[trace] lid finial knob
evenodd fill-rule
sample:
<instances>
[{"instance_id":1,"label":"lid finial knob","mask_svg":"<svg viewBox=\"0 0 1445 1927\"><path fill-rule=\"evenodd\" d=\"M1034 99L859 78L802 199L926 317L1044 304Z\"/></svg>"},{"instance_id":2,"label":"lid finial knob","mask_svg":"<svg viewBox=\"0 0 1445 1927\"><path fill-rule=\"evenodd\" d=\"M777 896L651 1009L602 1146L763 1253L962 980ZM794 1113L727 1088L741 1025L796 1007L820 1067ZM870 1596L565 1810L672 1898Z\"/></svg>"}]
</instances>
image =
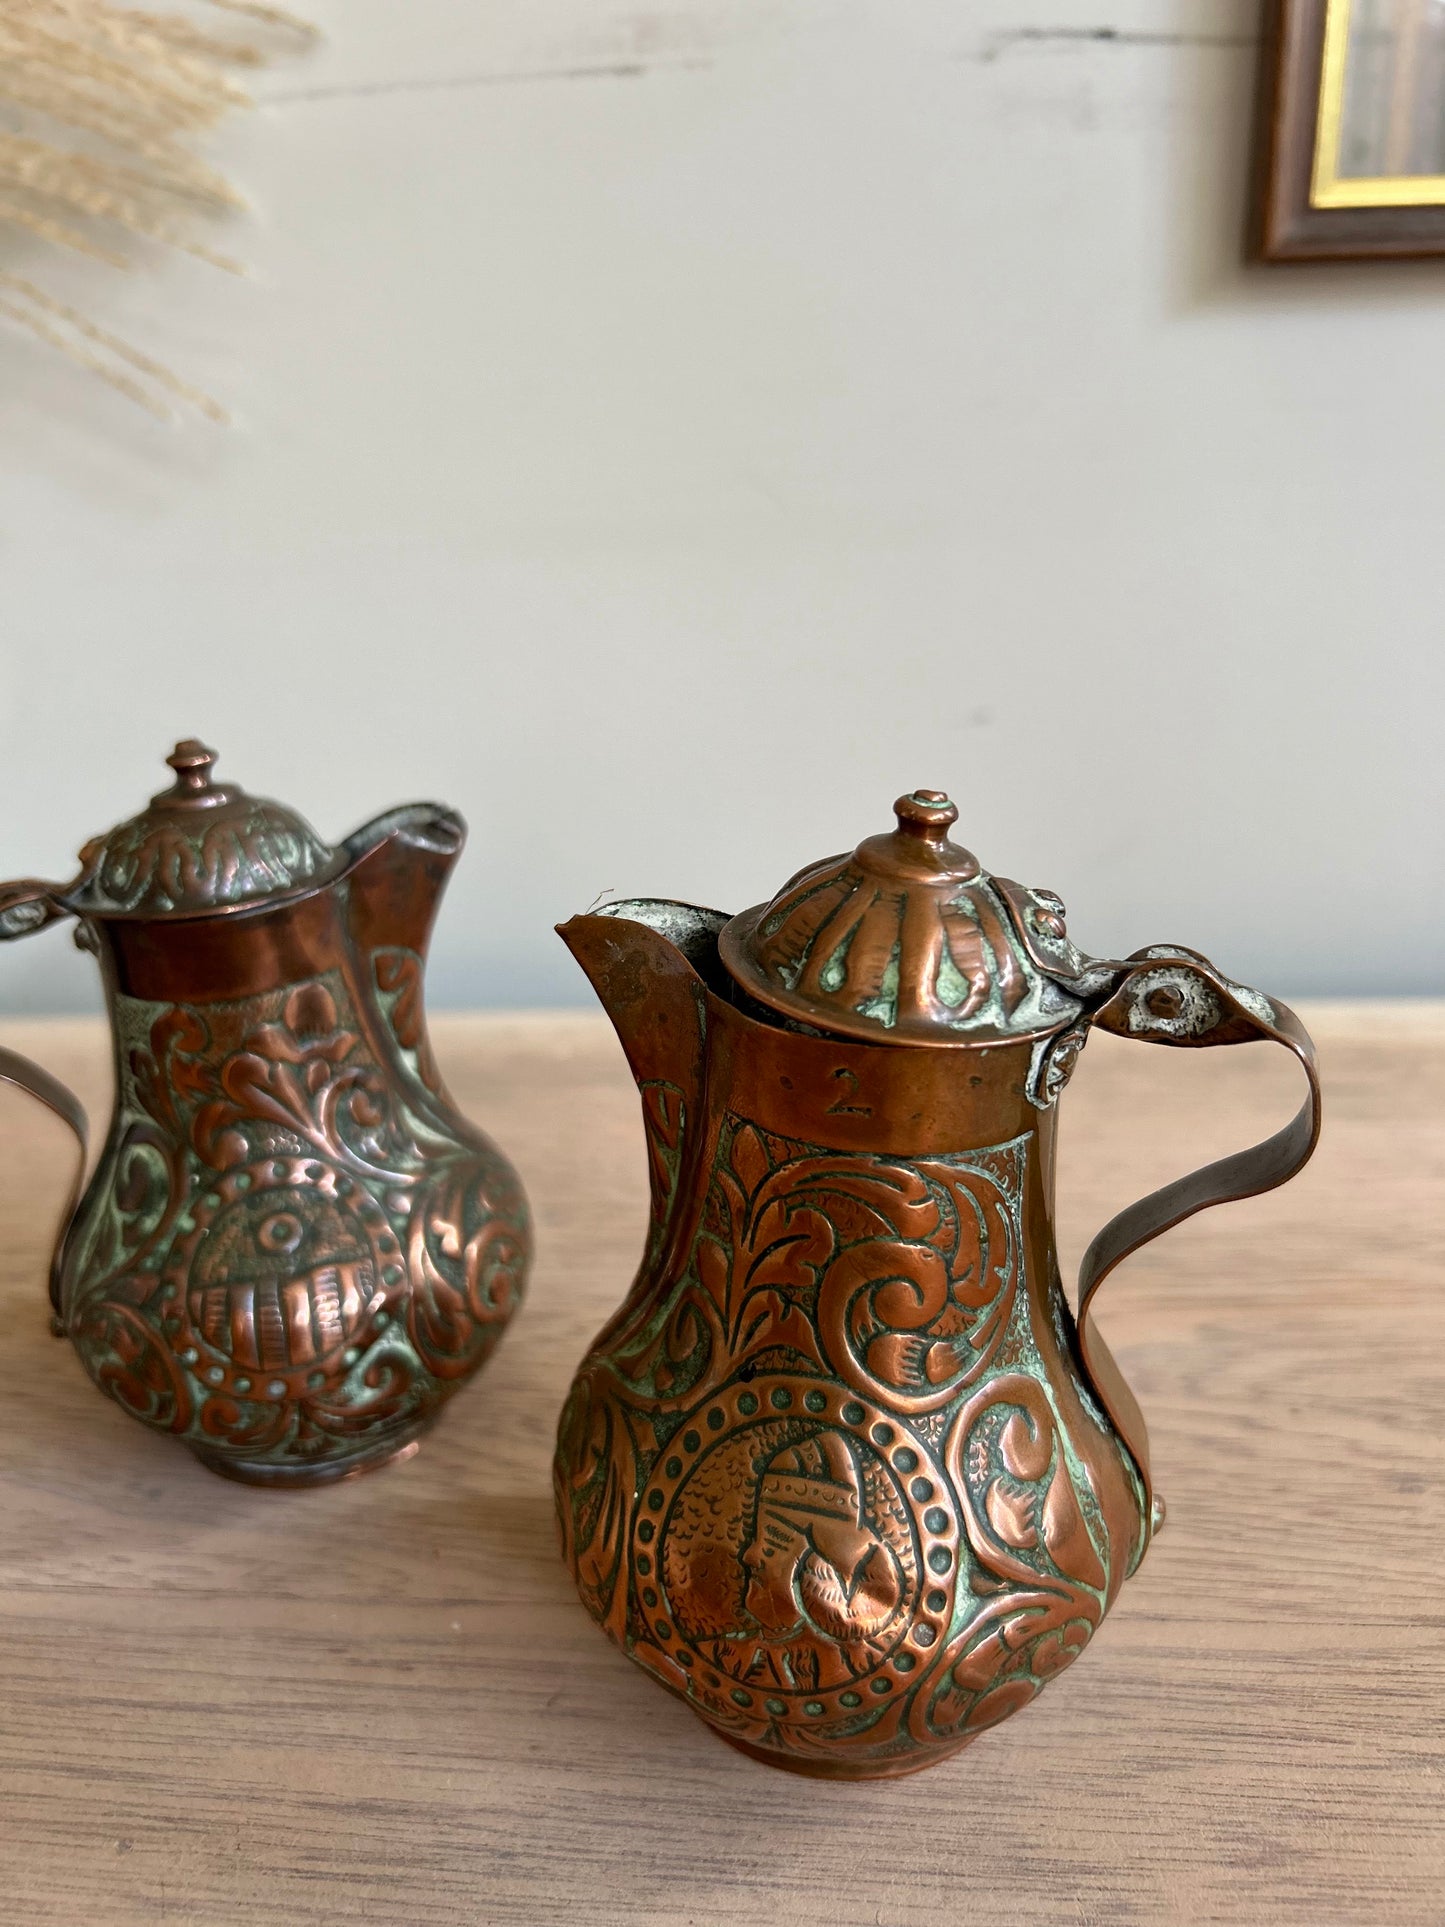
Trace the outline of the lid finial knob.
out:
<instances>
[{"instance_id":1,"label":"lid finial knob","mask_svg":"<svg viewBox=\"0 0 1445 1927\"><path fill-rule=\"evenodd\" d=\"M942 789L918 788L896 799L896 827L864 839L853 851L800 869L772 899L727 921L717 936L718 957L730 977L757 1003L819 1034L907 1044L979 1044L1052 1033L1071 1023L1082 1002L1054 980L1051 965L1078 977L1059 901L986 874L973 853L950 838L960 812Z\"/></svg>"},{"instance_id":2,"label":"lid finial knob","mask_svg":"<svg viewBox=\"0 0 1445 1927\"><path fill-rule=\"evenodd\" d=\"M949 828L958 820L958 809L943 791L920 789L898 799L894 806L899 831L921 837L930 842L939 843L946 841Z\"/></svg>"},{"instance_id":3,"label":"lid finial knob","mask_svg":"<svg viewBox=\"0 0 1445 1927\"><path fill-rule=\"evenodd\" d=\"M178 742L172 754L166 758L167 764L177 773L172 795L178 798L198 796L211 790L210 771L217 759L216 753L197 738L190 738Z\"/></svg>"}]
</instances>

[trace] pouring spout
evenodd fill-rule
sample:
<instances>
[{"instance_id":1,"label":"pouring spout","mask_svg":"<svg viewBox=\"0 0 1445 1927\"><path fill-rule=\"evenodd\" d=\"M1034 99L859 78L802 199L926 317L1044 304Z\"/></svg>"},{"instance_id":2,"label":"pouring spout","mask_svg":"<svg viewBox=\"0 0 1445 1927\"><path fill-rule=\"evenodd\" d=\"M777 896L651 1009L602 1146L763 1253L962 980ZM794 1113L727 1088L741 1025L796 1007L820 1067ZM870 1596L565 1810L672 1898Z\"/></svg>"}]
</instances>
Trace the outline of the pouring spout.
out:
<instances>
[{"instance_id":1,"label":"pouring spout","mask_svg":"<svg viewBox=\"0 0 1445 1927\"><path fill-rule=\"evenodd\" d=\"M639 1088L662 1081L678 1086L695 1116L701 1094L707 1022L706 1005L708 982L718 971L716 935L728 920L724 913L665 900L639 899L615 903L557 926L558 932L586 974L615 1029Z\"/></svg>"},{"instance_id":2,"label":"pouring spout","mask_svg":"<svg viewBox=\"0 0 1445 1927\"><path fill-rule=\"evenodd\" d=\"M681 1231L677 1203L690 1192L683 1175L701 1142L699 1132L705 1109L709 980L718 976L717 933L729 919L719 912L661 900L630 900L573 918L557 930L586 974L615 1029L640 1093L649 1147L652 1226L639 1286L649 1273L649 1265Z\"/></svg>"},{"instance_id":3,"label":"pouring spout","mask_svg":"<svg viewBox=\"0 0 1445 1927\"><path fill-rule=\"evenodd\" d=\"M419 803L391 810L354 832L344 842L352 937L364 954L383 948L403 948L424 957L443 890L466 839L466 825L458 813L437 803Z\"/></svg>"}]
</instances>

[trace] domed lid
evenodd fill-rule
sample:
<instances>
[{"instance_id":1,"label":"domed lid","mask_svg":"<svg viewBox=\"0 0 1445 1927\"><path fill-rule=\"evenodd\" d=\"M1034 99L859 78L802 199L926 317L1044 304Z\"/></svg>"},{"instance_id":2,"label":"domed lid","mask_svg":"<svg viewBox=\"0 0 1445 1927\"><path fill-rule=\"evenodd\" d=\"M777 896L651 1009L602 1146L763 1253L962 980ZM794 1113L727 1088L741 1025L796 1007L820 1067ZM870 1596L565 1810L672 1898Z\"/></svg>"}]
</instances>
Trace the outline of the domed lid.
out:
<instances>
[{"instance_id":1,"label":"domed lid","mask_svg":"<svg viewBox=\"0 0 1445 1927\"><path fill-rule=\"evenodd\" d=\"M218 785L210 779L216 754L196 739L186 739L166 760L175 773L175 783L154 797L146 810L84 846L80 854L81 874L59 900L78 915L192 915L233 908L291 892L322 877L338 860L302 818L275 802L252 797L237 785Z\"/></svg>"},{"instance_id":2,"label":"domed lid","mask_svg":"<svg viewBox=\"0 0 1445 1927\"><path fill-rule=\"evenodd\" d=\"M895 831L866 839L849 855L832 857L798 872L772 901L734 917L719 934L719 951L728 970L750 995L773 1010L816 1029L877 1042L967 1044L1052 1031L1076 1017L1092 977L1089 963L1068 939L1060 899L986 874L973 854L948 839L958 810L941 791L919 790L897 800Z\"/></svg>"}]
</instances>

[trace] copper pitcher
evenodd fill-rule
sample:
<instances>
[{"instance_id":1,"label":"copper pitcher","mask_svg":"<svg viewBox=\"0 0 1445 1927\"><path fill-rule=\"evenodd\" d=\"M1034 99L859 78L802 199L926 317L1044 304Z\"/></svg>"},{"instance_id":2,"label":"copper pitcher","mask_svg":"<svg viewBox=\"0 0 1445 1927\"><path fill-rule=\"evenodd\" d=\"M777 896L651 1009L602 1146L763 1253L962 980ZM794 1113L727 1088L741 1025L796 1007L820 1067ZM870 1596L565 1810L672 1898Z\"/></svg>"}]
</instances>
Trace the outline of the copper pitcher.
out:
<instances>
[{"instance_id":1,"label":"copper pitcher","mask_svg":"<svg viewBox=\"0 0 1445 1927\"><path fill-rule=\"evenodd\" d=\"M799 872L770 903L733 917L669 901L621 901L560 928L615 1024L641 1095L651 1183L651 1226L635 1284L578 1369L560 1421L554 1480L564 1550L584 1604L607 1633L724 1737L766 1763L840 1779L899 1775L944 1758L1023 1705L1082 1651L1158 1526L1144 1422L1090 1318L1098 1284L1124 1256L1198 1209L1280 1185L1303 1166L1318 1137L1319 1099L1310 1041L1294 1014L1176 944L1100 961L1073 946L1058 898L990 875L947 835L958 812L938 791L900 798L895 830ZM1093 1027L1150 1043L1193 1048L1272 1039L1296 1053L1310 1080L1305 1106L1282 1133L1127 1208L1095 1238L1082 1267L1077 1320L1063 1292L1053 1241L1055 1106Z\"/></svg>"},{"instance_id":2,"label":"copper pitcher","mask_svg":"<svg viewBox=\"0 0 1445 1927\"><path fill-rule=\"evenodd\" d=\"M254 1484L304 1486L333 1480L411 1453L421 1430L488 1357L521 1297L529 1258L528 1212L515 1172L492 1143L458 1114L436 1071L421 1005L425 951L440 894L466 837L461 817L434 803L394 809L329 849L293 811L212 780L213 751L191 739L167 758L176 779L143 813L83 848L79 876L65 886L29 880L0 886L0 938L16 938L71 916L77 941L101 961L113 1034L117 1096L108 1135L82 1197L80 1172L51 1266L53 1329L70 1337L94 1382L144 1424L182 1438L209 1469ZM5 1051L0 1075L49 1103L85 1143L85 1116L74 1096L38 1067Z\"/></svg>"}]
</instances>

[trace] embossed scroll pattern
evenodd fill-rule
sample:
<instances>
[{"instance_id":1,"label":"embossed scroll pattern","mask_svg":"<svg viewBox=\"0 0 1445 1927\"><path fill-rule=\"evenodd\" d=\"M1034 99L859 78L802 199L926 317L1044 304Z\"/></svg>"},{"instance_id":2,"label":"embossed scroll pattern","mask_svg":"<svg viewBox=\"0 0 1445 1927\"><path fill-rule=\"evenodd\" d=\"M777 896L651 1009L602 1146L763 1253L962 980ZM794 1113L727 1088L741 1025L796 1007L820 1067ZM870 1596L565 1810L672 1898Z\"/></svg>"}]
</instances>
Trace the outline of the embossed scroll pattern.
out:
<instances>
[{"instance_id":1,"label":"embossed scroll pattern","mask_svg":"<svg viewBox=\"0 0 1445 1927\"><path fill-rule=\"evenodd\" d=\"M217 1455L296 1474L340 1464L412 1433L488 1355L521 1296L528 1249L525 1205L509 1165L486 1145L448 1135L420 1020L418 957L391 950L377 956L378 1008L416 1088L377 1057L338 971L251 1000L194 1007L116 1000L123 1059L117 1122L68 1249L63 1302L66 1325L95 1381L137 1417Z\"/></svg>"},{"instance_id":2,"label":"embossed scroll pattern","mask_svg":"<svg viewBox=\"0 0 1445 1927\"><path fill-rule=\"evenodd\" d=\"M1028 1138L957 1157L911 1160L838 1153L774 1135L737 1116L723 1122L691 1251L660 1303L650 1278L679 1178L684 1097L669 1084L644 1089L655 1226L635 1293L581 1368L560 1425L555 1484L564 1546L585 1603L614 1639L732 1738L797 1762L899 1771L965 1741L1022 1704L1079 1652L1102 1616L1109 1585L1107 1536L1086 1477L1072 1455L1033 1346L1022 1273L1022 1201Z\"/></svg>"},{"instance_id":3,"label":"embossed scroll pattern","mask_svg":"<svg viewBox=\"0 0 1445 1927\"><path fill-rule=\"evenodd\" d=\"M80 854L84 868L94 862L94 872L84 879L83 894L102 899L111 909L157 914L184 903L238 904L292 888L324 873L333 855L298 817L261 798L247 798L234 809L157 821L151 813L84 847Z\"/></svg>"}]
</instances>

